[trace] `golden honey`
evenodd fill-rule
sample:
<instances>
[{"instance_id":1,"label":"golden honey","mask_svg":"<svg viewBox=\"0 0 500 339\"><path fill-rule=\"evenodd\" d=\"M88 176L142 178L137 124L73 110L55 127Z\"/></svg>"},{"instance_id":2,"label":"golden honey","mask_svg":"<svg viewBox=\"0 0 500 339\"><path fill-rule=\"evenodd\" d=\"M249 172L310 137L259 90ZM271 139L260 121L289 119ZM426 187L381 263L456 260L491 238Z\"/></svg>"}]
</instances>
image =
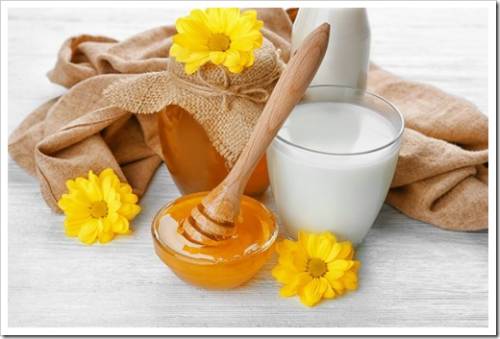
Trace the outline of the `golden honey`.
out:
<instances>
[{"instance_id":1,"label":"golden honey","mask_svg":"<svg viewBox=\"0 0 500 339\"><path fill-rule=\"evenodd\" d=\"M179 224L190 215L192 209L198 205L207 192L188 195L180 198L162 208L154 218L152 228L155 250L157 254L179 277L188 282L206 288L218 289L233 288L251 279L265 263L272 253L273 245L278 233L277 225L273 214L262 204L256 200L243 195L240 206L240 214L235 224L235 236L217 246L204 246L188 241L179 231Z\"/></svg>"},{"instance_id":2,"label":"golden honey","mask_svg":"<svg viewBox=\"0 0 500 339\"><path fill-rule=\"evenodd\" d=\"M223 180L230 170L226 167L224 158L218 153L209 140L204 128L194 119L190 113L178 106L170 105L158 114L159 135L165 161L173 179L182 194L186 194L211 190ZM250 178L245 190L245 194L254 196L262 194L269 185L266 160L264 155Z\"/></svg>"}]
</instances>

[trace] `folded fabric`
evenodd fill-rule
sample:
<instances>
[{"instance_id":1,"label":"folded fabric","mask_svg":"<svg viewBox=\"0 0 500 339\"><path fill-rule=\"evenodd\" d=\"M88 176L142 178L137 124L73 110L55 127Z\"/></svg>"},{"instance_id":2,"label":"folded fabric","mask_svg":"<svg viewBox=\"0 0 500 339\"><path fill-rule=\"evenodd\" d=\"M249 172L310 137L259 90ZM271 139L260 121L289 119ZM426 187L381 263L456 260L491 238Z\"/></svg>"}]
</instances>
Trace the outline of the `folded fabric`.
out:
<instances>
[{"instance_id":1,"label":"folded fabric","mask_svg":"<svg viewBox=\"0 0 500 339\"><path fill-rule=\"evenodd\" d=\"M368 77L368 89L380 95L395 104L404 115L406 127L402 139L402 143L395 176L387 198L387 202L411 217L451 230L478 230L488 228L488 120L475 106L465 100L449 95L434 87L401 79L373 65Z\"/></svg>"},{"instance_id":2,"label":"folded fabric","mask_svg":"<svg viewBox=\"0 0 500 339\"><path fill-rule=\"evenodd\" d=\"M44 104L30 114L9 138L9 152L16 162L39 180L43 197L51 208L58 212L57 201L66 190L65 183L67 179L86 174L89 169L99 171L107 167L112 167L123 180L127 180L139 196L144 193L153 174L162 161L155 114L138 114L116 107L103 93L110 85L142 73L166 71L168 63L168 52L175 29L172 25L152 29L120 42L108 37L83 35L68 39L61 48L55 67L48 75L51 81L69 88L67 93ZM461 230L475 230L487 228L487 175L488 147L487 118L468 102L444 93L436 88L403 80L374 66L369 73L368 89L392 101L404 114L407 127L404 134L397 170L387 202L410 216L448 229ZM282 58L287 61L289 57L291 22L283 9L258 9L259 16L265 23L264 36L280 50Z\"/></svg>"}]
</instances>

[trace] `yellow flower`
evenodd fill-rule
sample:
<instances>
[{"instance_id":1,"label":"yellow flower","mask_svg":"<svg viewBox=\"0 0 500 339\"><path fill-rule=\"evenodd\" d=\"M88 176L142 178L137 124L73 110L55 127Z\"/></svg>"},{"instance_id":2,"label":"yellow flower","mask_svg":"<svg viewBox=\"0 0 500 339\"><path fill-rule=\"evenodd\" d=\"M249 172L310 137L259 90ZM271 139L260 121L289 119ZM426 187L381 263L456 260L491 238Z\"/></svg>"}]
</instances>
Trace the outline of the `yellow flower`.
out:
<instances>
[{"instance_id":1,"label":"yellow flower","mask_svg":"<svg viewBox=\"0 0 500 339\"><path fill-rule=\"evenodd\" d=\"M78 237L82 243L91 244L97 240L101 243L106 243L112 240L115 234L126 234L130 232L129 223L140 211L140 206L136 204L138 200L137 196L133 194L130 185L122 183L110 167L101 172L98 176L89 170L88 178L80 177L66 182L69 193L63 194L57 205L62 209L66 216L64 223L66 236Z\"/></svg>"},{"instance_id":2,"label":"yellow flower","mask_svg":"<svg viewBox=\"0 0 500 339\"><path fill-rule=\"evenodd\" d=\"M263 38L260 30L264 23L257 19L257 13L253 9L241 13L239 8L210 8L203 11L199 9L191 11L189 16L179 18L176 22L177 33L173 38L173 44L170 50L170 56L174 57L177 61L185 64L185 73L191 74L197 71L200 67L208 62L218 65L222 64L234 73L239 73L246 67L252 66L254 61L254 50L262 46Z\"/></svg>"},{"instance_id":3,"label":"yellow flower","mask_svg":"<svg viewBox=\"0 0 500 339\"><path fill-rule=\"evenodd\" d=\"M299 232L299 241L283 240L277 244L276 249L279 255L279 263L272 271L273 276L284 285L280 291L280 295L284 297L299 295L301 302L308 306L314 306L323 298L329 299L343 294L347 291L357 289L357 274L360 264L358 260L353 260L354 250L351 242L337 242L335 236L329 232L318 234L308 234L304 232Z\"/></svg>"}]
</instances>

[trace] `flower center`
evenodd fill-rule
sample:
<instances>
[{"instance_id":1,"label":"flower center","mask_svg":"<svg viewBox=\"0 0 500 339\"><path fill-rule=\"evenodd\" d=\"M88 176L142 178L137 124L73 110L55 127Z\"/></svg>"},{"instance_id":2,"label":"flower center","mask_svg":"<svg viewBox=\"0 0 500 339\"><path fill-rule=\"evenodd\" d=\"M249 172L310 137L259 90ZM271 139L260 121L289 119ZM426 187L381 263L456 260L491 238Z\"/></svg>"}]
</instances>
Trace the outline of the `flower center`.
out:
<instances>
[{"instance_id":1,"label":"flower center","mask_svg":"<svg viewBox=\"0 0 500 339\"><path fill-rule=\"evenodd\" d=\"M311 276L315 277L315 278L323 276L327 271L327 267L326 263L322 260L317 258L310 258L308 262L307 269Z\"/></svg>"},{"instance_id":2,"label":"flower center","mask_svg":"<svg viewBox=\"0 0 500 339\"><path fill-rule=\"evenodd\" d=\"M107 216L108 212L108 210L107 203L104 201L99 201L91 204L90 209L90 213L92 217L97 218L101 218Z\"/></svg>"},{"instance_id":3,"label":"flower center","mask_svg":"<svg viewBox=\"0 0 500 339\"><path fill-rule=\"evenodd\" d=\"M230 46L231 41L229 37L222 33L214 33L216 34L212 34L208 41L208 46L211 51L226 51Z\"/></svg>"}]
</instances>

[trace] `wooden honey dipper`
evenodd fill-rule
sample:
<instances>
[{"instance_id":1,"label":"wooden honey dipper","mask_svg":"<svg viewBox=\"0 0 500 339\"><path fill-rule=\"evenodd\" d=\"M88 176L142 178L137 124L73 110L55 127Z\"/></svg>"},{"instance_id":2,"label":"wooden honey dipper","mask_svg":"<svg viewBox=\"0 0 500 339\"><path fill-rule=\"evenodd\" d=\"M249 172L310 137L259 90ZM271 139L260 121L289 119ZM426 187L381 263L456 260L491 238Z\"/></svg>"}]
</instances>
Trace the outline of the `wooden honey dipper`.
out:
<instances>
[{"instance_id":1,"label":"wooden honey dipper","mask_svg":"<svg viewBox=\"0 0 500 339\"><path fill-rule=\"evenodd\" d=\"M193 208L189 217L182 221L179 230L185 238L193 242L208 246L215 246L232 237L235 232L235 221L239 214L240 200L246 185L256 165L296 104L300 101L313 78L324 56L328 43L330 28L330 24L324 23L306 37L304 41L291 58L275 87L258 120L247 144L232 169L223 181L205 196L199 205Z\"/></svg>"}]
</instances>

